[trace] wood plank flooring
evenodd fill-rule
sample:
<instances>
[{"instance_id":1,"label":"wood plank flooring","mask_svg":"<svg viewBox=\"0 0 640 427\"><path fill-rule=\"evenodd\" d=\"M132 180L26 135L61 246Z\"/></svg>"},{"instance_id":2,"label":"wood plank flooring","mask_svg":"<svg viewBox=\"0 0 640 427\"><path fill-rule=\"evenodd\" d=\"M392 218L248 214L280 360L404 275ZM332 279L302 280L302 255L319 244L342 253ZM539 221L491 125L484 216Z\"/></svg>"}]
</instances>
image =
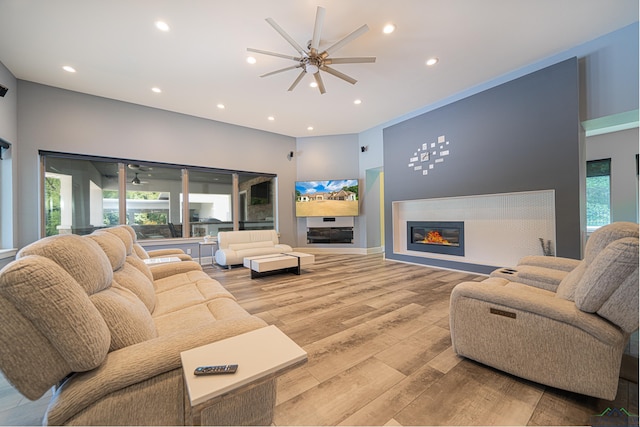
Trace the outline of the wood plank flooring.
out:
<instances>
[{"instance_id":1,"label":"wood plank flooring","mask_svg":"<svg viewBox=\"0 0 640 427\"><path fill-rule=\"evenodd\" d=\"M480 281L482 276L387 261L380 255L316 255L316 263L305 268L300 276L289 274L274 275L252 280L247 269L206 267L205 271L224 285L245 309L281 329L309 353L308 363L282 377L278 383L278 396L274 425L589 425L593 416L608 408L623 408L638 415L637 358L635 383L621 378L617 400L610 402L550 388L517 378L455 355L451 347L448 322L449 294L456 284L466 280ZM30 403L2 380L0 384L0 425L40 425L49 397ZM632 347L637 357L637 342Z\"/></svg>"},{"instance_id":2,"label":"wood plank flooring","mask_svg":"<svg viewBox=\"0 0 640 427\"><path fill-rule=\"evenodd\" d=\"M227 288L245 309L281 329L309 353L308 364L282 377L278 385L278 398L274 425L590 425L593 417L608 407L624 408L633 413L638 414L638 384L621 379L617 399L611 402L554 389L520 379L455 355L451 347L448 319L450 291L459 282L483 280L482 276L387 261L380 255L316 255L316 263L304 269L302 275L282 274L251 280L245 268L232 269L206 268L207 272Z\"/></svg>"}]
</instances>

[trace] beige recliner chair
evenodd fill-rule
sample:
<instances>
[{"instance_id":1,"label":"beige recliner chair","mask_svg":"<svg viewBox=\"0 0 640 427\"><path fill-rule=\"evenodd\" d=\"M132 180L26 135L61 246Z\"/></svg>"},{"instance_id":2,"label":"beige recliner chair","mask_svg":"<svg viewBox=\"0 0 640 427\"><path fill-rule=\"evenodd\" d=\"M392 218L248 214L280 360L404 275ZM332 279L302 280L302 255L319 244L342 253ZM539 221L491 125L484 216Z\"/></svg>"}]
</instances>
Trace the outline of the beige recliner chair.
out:
<instances>
[{"instance_id":1,"label":"beige recliner chair","mask_svg":"<svg viewBox=\"0 0 640 427\"><path fill-rule=\"evenodd\" d=\"M450 325L453 348L457 354L523 378L561 389L609 400L614 400L616 394L623 351L631 333L638 329L639 320L638 303L639 288L638 283L638 225L631 223L614 223L593 233L586 246L585 257L570 272L565 272L555 292L510 280L506 277L493 276L481 282L465 282L457 285L452 291L450 303Z\"/></svg>"}]
</instances>

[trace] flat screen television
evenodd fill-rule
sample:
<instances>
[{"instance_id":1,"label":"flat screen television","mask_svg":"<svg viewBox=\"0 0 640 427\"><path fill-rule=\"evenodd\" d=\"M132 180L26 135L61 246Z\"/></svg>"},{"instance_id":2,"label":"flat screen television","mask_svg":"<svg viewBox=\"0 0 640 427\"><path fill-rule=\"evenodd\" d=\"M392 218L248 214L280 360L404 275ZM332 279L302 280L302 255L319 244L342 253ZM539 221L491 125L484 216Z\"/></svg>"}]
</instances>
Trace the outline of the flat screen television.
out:
<instances>
[{"instance_id":1,"label":"flat screen television","mask_svg":"<svg viewBox=\"0 0 640 427\"><path fill-rule=\"evenodd\" d=\"M344 179L340 180L306 181L298 181L295 185L296 198L295 205L296 217L334 217L355 216L359 216L359 188L357 179Z\"/></svg>"},{"instance_id":2,"label":"flat screen television","mask_svg":"<svg viewBox=\"0 0 640 427\"><path fill-rule=\"evenodd\" d=\"M255 205L270 204L271 181L265 181L260 183L251 186L250 205Z\"/></svg>"}]
</instances>

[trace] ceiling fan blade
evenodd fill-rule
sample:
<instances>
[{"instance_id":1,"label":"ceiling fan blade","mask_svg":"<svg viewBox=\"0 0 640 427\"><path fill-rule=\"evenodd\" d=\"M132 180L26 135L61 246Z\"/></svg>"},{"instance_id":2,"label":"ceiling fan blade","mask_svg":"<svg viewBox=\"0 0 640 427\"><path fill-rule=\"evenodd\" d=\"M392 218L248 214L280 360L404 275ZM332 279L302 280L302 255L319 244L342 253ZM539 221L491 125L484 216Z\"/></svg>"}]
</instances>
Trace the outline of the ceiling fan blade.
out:
<instances>
[{"instance_id":1,"label":"ceiling fan blade","mask_svg":"<svg viewBox=\"0 0 640 427\"><path fill-rule=\"evenodd\" d=\"M333 64L338 64L361 63L373 63L376 61L376 57L352 57L350 58L328 58L324 60L324 64L330 65Z\"/></svg>"},{"instance_id":2,"label":"ceiling fan blade","mask_svg":"<svg viewBox=\"0 0 640 427\"><path fill-rule=\"evenodd\" d=\"M336 51L356 38L363 34L369 30L368 26L365 24L334 44L328 48L323 52L322 56L325 57Z\"/></svg>"},{"instance_id":3,"label":"ceiling fan blade","mask_svg":"<svg viewBox=\"0 0 640 427\"><path fill-rule=\"evenodd\" d=\"M351 77L332 68L327 66L321 66L320 69L341 79L348 82L349 83L354 84L358 81Z\"/></svg>"},{"instance_id":4,"label":"ceiling fan blade","mask_svg":"<svg viewBox=\"0 0 640 427\"><path fill-rule=\"evenodd\" d=\"M251 48L247 48L247 51L278 57L282 58L289 59L296 61L300 61L302 58L289 55L282 54L273 52L256 49Z\"/></svg>"},{"instance_id":5,"label":"ceiling fan blade","mask_svg":"<svg viewBox=\"0 0 640 427\"><path fill-rule=\"evenodd\" d=\"M292 66L277 70L261 75L260 77L265 77L280 73L286 71L301 67L301 65L294 65L296 66Z\"/></svg>"},{"instance_id":6,"label":"ceiling fan blade","mask_svg":"<svg viewBox=\"0 0 640 427\"><path fill-rule=\"evenodd\" d=\"M321 76L319 71L315 73L314 74L314 78L317 84L321 94L327 93L326 92L325 87Z\"/></svg>"},{"instance_id":7,"label":"ceiling fan blade","mask_svg":"<svg viewBox=\"0 0 640 427\"><path fill-rule=\"evenodd\" d=\"M288 91L293 91L293 90L298 84L302 79L306 73L305 70L302 70L302 71L298 76L291 86L289 87Z\"/></svg>"},{"instance_id":8,"label":"ceiling fan blade","mask_svg":"<svg viewBox=\"0 0 640 427\"><path fill-rule=\"evenodd\" d=\"M266 21L290 44L298 51L301 55L306 56L307 52L292 38L271 18L266 18Z\"/></svg>"},{"instance_id":9,"label":"ceiling fan blade","mask_svg":"<svg viewBox=\"0 0 640 427\"><path fill-rule=\"evenodd\" d=\"M326 11L323 7L318 6L317 8L316 17L313 34L311 44L311 52L316 53L318 49L319 45L321 32Z\"/></svg>"}]
</instances>

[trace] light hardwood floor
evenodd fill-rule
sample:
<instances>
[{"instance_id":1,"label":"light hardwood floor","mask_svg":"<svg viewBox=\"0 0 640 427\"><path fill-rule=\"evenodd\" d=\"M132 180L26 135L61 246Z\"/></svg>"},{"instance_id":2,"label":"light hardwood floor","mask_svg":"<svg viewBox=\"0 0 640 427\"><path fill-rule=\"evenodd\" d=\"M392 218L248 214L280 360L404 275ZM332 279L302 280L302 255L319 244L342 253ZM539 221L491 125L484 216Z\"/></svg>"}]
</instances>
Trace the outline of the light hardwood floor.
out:
<instances>
[{"instance_id":1,"label":"light hardwood floor","mask_svg":"<svg viewBox=\"0 0 640 427\"><path fill-rule=\"evenodd\" d=\"M637 358L634 363L636 382L621 379L617 399L611 402L554 389L520 379L457 356L452 351L448 327L449 295L455 284L469 280L483 280L482 276L387 261L380 255L316 255L316 263L304 269L302 275L282 274L251 280L247 269L206 267L205 271L224 285L246 310L277 326L309 353L309 363L280 378L278 385L278 397L274 425L587 425L592 423L592 417L607 408L624 408L633 413L638 414ZM7 385L0 385L0 425L34 425L40 423L48 398L30 403ZM630 347L637 357L637 342Z\"/></svg>"}]
</instances>

